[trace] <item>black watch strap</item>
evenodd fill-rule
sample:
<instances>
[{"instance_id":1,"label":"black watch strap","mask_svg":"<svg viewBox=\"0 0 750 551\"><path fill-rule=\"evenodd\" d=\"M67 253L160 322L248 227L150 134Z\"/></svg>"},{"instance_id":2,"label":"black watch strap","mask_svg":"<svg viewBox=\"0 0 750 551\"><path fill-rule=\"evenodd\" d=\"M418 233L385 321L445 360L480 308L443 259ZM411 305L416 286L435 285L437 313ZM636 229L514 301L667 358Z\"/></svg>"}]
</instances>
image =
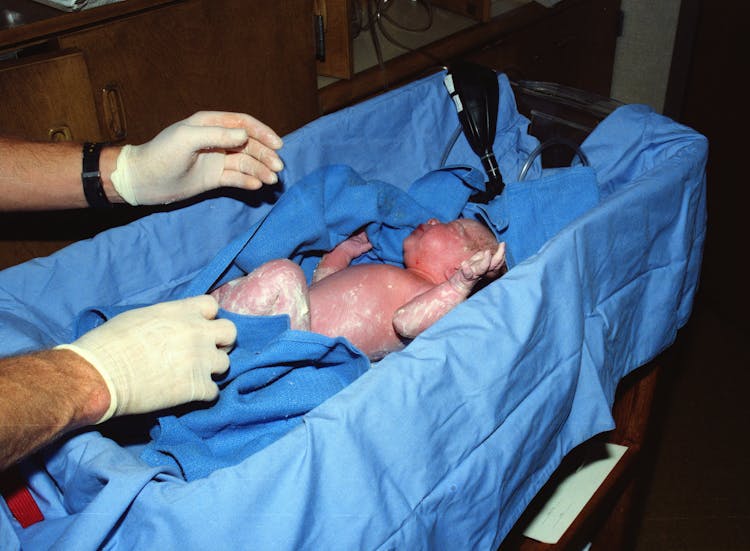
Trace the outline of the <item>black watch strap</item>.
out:
<instances>
[{"instance_id":1,"label":"black watch strap","mask_svg":"<svg viewBox=\"0 0 750 551\"><path fill-rule=\"evenodd\" d=\"M95 208L106 208L112 206L104 191L101 176L99 164L101 150L105 143L94 143L86 142L83 147L82 172L81 176L84 194L89 206Z\"/></svg>"}]
</instances>

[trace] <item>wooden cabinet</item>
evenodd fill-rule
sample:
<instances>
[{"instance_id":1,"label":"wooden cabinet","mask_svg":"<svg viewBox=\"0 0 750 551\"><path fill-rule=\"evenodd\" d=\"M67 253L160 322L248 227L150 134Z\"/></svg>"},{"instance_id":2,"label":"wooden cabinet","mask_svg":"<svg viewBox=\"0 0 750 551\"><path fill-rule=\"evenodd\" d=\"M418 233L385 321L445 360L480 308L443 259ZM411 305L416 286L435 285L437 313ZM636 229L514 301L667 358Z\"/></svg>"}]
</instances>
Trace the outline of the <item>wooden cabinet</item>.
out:
<instances>
[{"instance_id":1,"label":"wooden cabinet","mask_svg":"<svg viewBox=\"0 0 750 551\"><path fill-rule=\"evenodd\" d=\"M146 140L170 121L177 121L198 110L206 109L250 112L284 135L317 116L317 90L315 73L311 10L299 8L310 3L293 0L213 0L178 3L60 37L60 46L86 52L97 111L108 139Z\"/></svg>"},{"instance_id":2,"label":"wooden cabinet","mask_svg":"<svg viewBox=\"0 0 750 551\"><path fill-rule=\"evenodd\" d=\"M0 55L18 58L0 62L0 90L5 104L0 112L0 131L22 133L46 140L49 128L68 126L73 140L98 139L136 143L150 139L164 127L201 109L249 112L284 134L306 123L318 115L312 11L312 0L214 0L158 1L128 0L74 14L55 13L43 20L0 31Z\"/></svg>"}]
</instances>

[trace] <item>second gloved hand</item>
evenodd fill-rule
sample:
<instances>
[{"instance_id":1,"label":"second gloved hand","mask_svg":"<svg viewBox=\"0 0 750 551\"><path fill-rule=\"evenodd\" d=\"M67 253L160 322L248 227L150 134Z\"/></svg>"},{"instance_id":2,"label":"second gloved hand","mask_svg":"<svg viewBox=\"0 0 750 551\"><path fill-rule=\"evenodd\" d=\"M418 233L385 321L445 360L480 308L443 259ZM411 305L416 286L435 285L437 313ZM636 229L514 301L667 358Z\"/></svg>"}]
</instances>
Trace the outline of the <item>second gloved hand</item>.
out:
<instances>
[{"instance_id":1,"label":"second gloved hand","mask_svg":"<svg viewBox=\"0 0 750 551\"><path fill-rule=\"evenodd\" d=\"M111 398L109 410L98 422L102 422L115 415L146 413L196 400L212 400L218 395L218 388L211 375L224 373L229 365L227 350L236 340L236 327L227 319L214 319L219 309L216 300L207 294L124 312L82 336L72 344L58 347L71 350L79 354L97 369L107 384Z\"/></svg>"},{"instance_id":2,"label":"second gloved hand","mask_svg":"<svg viewBox=\"0 0 750 551\"><path fill-rule=\"evenodd\" d=\"M282 141L274 131L256 119L246 114L218 112L200 112L165 129L149 142L137 146L125 145L117 158L117 167L110 177L115 189L126 202L132 205L164 204L187 198L221 186L257 189L263 185L276 183L278 179L276 173L284 167L275 150L282 146Z\"/></svg>"}]
</instances>

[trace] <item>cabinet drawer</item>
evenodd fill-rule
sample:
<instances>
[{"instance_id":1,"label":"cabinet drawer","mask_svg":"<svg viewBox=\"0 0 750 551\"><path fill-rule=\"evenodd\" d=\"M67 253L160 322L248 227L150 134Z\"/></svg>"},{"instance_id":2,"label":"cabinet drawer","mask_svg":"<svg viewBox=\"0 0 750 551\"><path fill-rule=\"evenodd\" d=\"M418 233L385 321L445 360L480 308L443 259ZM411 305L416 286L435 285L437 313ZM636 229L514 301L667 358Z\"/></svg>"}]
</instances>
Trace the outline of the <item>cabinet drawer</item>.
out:
<instances>
[{"instance_id":1,"label":"cabinet drawer","mask_svg":"<svg viewBox=\"0 0 750 551\"><path fill-rule=\"evenodd\" d=\"M69 50L53 54L0 63L0 121L0 132L38 140L58 140L96 141L101 140L101 132L98 123L87 65L82 52Z\"/></svg>"},{"instance_id":2,"label":"cabinet drawer","mask_svg":"<svg viewBox=\"0 0 750 551\"><path fill-rule=\"evenodd\" d=\"M62 36L59 40L62 47L85 51L94 90L104 91L94 99L109 140L124 139L130 143L146 141L168 125L201 110L239 111L251 114L283 134L301 126L317 116L317 89L311 0L214 0L181 2ZM109 122L113 117L120 120L114 133Z\"/></svg>"}]
</instances>

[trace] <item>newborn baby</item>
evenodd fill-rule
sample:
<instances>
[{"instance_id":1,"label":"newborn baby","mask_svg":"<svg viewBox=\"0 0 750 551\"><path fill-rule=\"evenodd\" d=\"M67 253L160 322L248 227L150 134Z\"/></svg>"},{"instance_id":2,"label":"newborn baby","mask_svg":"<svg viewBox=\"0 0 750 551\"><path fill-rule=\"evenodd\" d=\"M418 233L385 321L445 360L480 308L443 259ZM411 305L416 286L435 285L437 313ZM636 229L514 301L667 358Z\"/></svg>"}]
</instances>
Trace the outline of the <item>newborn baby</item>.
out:
<instances>
[{"instance_id":1,"label":"newborn baby","mask_svg":"<svg viewBox=\"0 0 750 551\"><path fill-rule=\"evenodd\" d=\"M247 275L224 284L211 293L225 310L241 314L260 315L289 314L292 329L309 330L332 337L343 336L373 360L380 359L388 353L399 349L465 299L481 279L500 277L505 261L505 243L499 243L488 229L476 220L462 218L444 224L433 218L418 227L403 241L404 268L383 264L358 264L350 267L351 261L372 248L366 233L362 231L348 238L322 257L309 288L301 268L291 260L276 260L268 262Z\"/></svg>"}]
</instances>

